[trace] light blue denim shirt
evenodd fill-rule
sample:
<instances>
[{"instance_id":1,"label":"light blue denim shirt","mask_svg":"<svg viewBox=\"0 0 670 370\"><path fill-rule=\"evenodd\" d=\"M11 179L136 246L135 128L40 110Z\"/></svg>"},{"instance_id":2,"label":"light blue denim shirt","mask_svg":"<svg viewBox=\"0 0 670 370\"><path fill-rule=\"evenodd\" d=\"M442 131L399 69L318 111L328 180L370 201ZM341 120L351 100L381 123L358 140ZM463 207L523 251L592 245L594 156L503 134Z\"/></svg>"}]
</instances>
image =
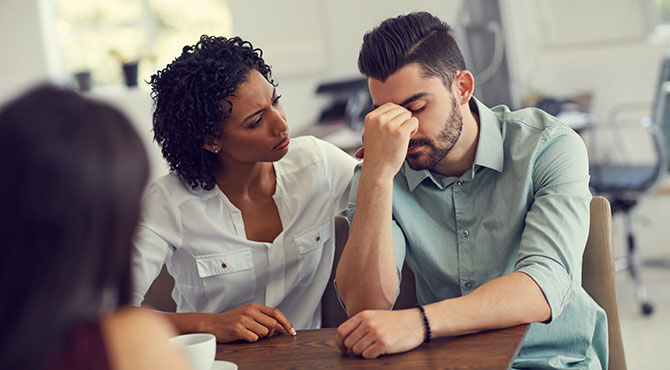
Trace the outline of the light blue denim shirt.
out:
<instances>
[{"instance_id":1,"label":"light blue denim shirt","mask_svg":"<svg viewBox=\"0 0 670 370\"><path fill-rule=\"evenodd\" d=\"M552 368L607 368L608 344L606 314L581 287L581 260L588 234L590 193L587 154L584 143L574 131L551 116L537 109L528 108L513 112L503 105L490 109L473 98L470 105L480 118L479 142L473 166L459 177L443 177L427 170L414 171L405 163L394 179L393 196L393 236L398 272L405 260L416 276L417 300L424 304L465 295L490 280L514 271L525 272L538 284L550 305L552 316L548 323L533 323L513 367ZM359 164L354 179L349 206L351 218L355 208L360 169Z\"/></svg>"}]
</instances>

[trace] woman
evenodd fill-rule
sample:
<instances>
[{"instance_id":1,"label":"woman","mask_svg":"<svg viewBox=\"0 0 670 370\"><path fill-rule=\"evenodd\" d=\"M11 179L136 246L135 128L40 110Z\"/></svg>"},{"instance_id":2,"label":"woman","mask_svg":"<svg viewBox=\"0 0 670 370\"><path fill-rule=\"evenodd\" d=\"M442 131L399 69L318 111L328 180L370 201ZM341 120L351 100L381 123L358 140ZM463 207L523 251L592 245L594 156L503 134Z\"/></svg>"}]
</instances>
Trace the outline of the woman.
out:
<instances>
[{"instance_id":1,"label":"woman","mask_svg":"<svg viewBox=\"0 0 670 370\"><path fill-rule=\"evenodd\" d=\"M179 313L168 315L182 332L207 331L215 334L220 342L239 340L255 341L278 331L295 334L295 330L320 327L320 300L330 275L334 249L334 216L346 209L349 186L356 160L332 145L312 137L289 139L286 117L280 103L281 98L261 51L242 39L202 36L197 44L185 47L181 55L151 78L155 108L153 117L154 135L172 172L151 184L144 197L145 210L136 241L135 276L135 303L139 304L164 263L175 280L173 295Z\"/></svg>"},{"instance_id":2,"label":"woman","mask_svg":"<svg viewBox=\"0 0 670 370\"><path fill-rule=\"evenodd\" d=\"M0 234L2 253L0 265L0 290L4 293L0 309L0 364L4 369L185 369L184 356L168 343L169 337L175 334L167 321L158 315L132 308L117 308L130 302L130 259L131 243L139 213L139 201L147 176L147 161L141 141L125 117L109 106L83 98L74 92L43 85L28 92L0 110L0 173L4 174L0 186L1 213Z\"/></svg>"}]
</instances>

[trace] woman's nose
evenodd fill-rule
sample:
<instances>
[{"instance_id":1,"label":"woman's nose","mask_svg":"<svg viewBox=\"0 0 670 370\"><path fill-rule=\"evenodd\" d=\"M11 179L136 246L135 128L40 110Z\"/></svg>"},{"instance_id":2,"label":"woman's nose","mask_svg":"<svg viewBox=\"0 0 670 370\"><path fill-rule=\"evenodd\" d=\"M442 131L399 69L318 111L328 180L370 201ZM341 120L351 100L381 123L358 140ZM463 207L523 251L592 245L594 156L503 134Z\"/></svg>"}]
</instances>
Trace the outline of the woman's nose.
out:
<instances>
[{"instance_id":1,"label":"woman's nose","mask_svg":"<svg viewBox=\"0 0 670 370\"><path fill-rule=\"evenodd\" d=\"M273 110L274 114L273 121L274 121L273 128L273 134L276 136L281 136L287 131L288 127L286 120L286 118L280 111L276 110Z\"/></svg>"}]
</instances>

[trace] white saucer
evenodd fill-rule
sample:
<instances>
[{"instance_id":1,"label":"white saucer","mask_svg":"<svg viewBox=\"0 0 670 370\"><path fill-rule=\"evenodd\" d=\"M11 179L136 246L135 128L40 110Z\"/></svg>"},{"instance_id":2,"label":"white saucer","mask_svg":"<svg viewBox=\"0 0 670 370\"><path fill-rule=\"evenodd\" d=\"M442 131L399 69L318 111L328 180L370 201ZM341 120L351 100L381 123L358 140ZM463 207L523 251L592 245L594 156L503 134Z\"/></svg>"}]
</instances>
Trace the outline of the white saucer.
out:
<instances>
[{"instance_id":1,"label":"white saucer","mask_svg":"<svg viewBox=\"0 0 670 370\"><path fill-rule=\"evenodd\" d=\"M236 370L239 368L238 367L235 363L227 361L215 360L213 366L212 365L212 370Z\"/></svg>"}]
</instances>

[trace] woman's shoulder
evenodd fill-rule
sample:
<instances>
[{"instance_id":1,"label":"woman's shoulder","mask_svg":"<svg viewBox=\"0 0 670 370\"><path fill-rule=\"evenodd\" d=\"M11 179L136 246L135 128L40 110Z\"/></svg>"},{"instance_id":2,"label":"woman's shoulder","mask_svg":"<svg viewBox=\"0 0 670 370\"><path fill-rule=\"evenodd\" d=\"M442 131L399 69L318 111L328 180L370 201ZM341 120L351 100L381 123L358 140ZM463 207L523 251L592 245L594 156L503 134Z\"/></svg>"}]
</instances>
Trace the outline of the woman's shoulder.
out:
<instances>
[{"instance_id":1,"label":"woman's shoulder","mask_svg":"<svg viewBox=\"0 0 670 370\"><path fill-rule=\"evenodd\" d=\"M186 358L168 341L171 337L177 335L176 331L165 317L160 314L143 308L129 307L120 310L101 319L101 326L106 345L111 368L116 369L187 369Z\"/></svg>"},{"instance_id":2,"label":"woman's shoulder","mask_svg":"<svg viewBox=\"0 0 670 370\"><path fill-rule=\"evenodd\" d=\"M287 155L292 152L311 153L316 153L324 141L313 136L299 136L291 139L291 149L289 150Z\"/></svg>"},{"instance_id":3,"label":"woman's shoulder","mask_svg":"<svg viewBox=\"0 0 670 370\"><path fill-rule=\"evenodd\" d=\"M351 156L331 143L325 141L312 136L300 136L292 139L291 144L292 146L285 157L286 162L291 162L299 166L303 166L311 164L315 162L324 163L342 161L354 163L356 161Z\"/></svg>"},{"instance_id":4,"label":"woman's shoulder","mask_svg":"<svg viewBox=\"0 0 670 370\"><path fill-rule=\"evenodd\" d=\"M151 204L168 202L172 204L179 204L185 201L197 198L206 198L212 194L211 190L209 191L199 188L194 189L183 181L178 174L173 172L156 179L150 183L145 192L144 197L145 202Z\"/></svg>"}]
</instances>

